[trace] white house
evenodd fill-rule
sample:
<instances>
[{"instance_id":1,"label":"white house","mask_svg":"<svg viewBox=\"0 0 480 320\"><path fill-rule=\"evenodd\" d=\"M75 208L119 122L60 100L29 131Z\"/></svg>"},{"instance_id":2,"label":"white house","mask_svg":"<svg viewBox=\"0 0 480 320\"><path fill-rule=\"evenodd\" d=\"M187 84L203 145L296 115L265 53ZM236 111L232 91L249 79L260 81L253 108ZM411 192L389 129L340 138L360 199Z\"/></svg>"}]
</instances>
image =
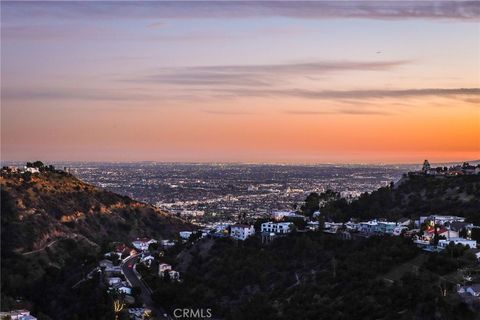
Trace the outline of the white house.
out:
<instances>
[{"instance_id":1,"label":"white house","mask_svg":"<svg viewBox=\"0 0 480 320\"><path fill-rule=\"evenodd\" d=\"M151 266L151 264L155 259L152 255L148 255L143 257L139 260L143 263L149 267Z\"/></svg>"},{"instance_id":2,"label":"white house","mask_svg":"<svg viewBox=\"0 0 480 320\"><path fill-rule=\"evenodd\" d=\"M360 225L358 223L351 221L347 221L349 222L345 223L345 226L347 230L356 231L360 228Z\"/></svg>"},{"instance_id":3,"label":"white house","mask_svg":"<svg viewBox=\"0 0 480 320\"><path fill-rule=\"evenodd\" d=\"M132 245L137 249L143 251L148 250L149 245L153 243L157 243L157 241L153 239L145 239L147 238L139 239L137 238L136 240L132 242Z\"/></svg>"},{"instance_id":4,"label":"white house","mask_svg":"<svg viewBox=\"0 0 480 320\"><path fill-rule=\"evenodd\" d=\"M253 225L237 224L231 226L230 236L235 239L240 240L245 240L249 237L255 234L255 230Z\"/></svg>"},{"instance_id":5,"label":"white house","mask_svg":"<svg viewBox=\"0 0 480 320\"><path fill-rule=\"evenodd\" d=\"M161 244L164 248L171 247L175 245L175 242L172 240L161 240Z\"/></svg>"},{"instance_id":6,"label":"white house","mask_svg":"<svg viewBox=\"0 0 480 320\"><path fill-rule=\"evenodd\" d=\"M402 226L409 226L412 222L412 220L408 218L404 218L406 217L402 218L397 221L397 225Z\"/></svg>"},{"instance_id":7,"label":"white house","mask_svg":"<svg viewBox=\"0 0 480 320\"><path fill-rule=\"evenodd\" d=\"M319 229L319 222L317 221L310 221L308 222L307 223L307 227L306 227L308 230L315 231Z\"/></svg>"},{"instance_id":8,"label":"white house","mask_svg":"<svg viewBox=\"0 0 480 320\"><path fill-rule=\"evenodd\" d=\"M105 267L105 272L108 273L122 273L121 267L120 265L118 266L109 266Z\"/></svg>"},{"instance_id":9,"label":"white house","mask_svg":"<svg viewBox=\"0 0 480 320\"><path fill-rule=\"evenodd\" d=\"M359 227L359 231L361 232L371 234L369 233L374 233L377 229L378 222L375 220L370 220L372 221L362 222L360 223Z\"/></svg>"},{"instance_id":10,"label":"white house","mask_svg":"<svg viewBox=\"0 0 480 320\"><path fill-rule=\"evenodd\" d=\"M159 276L162 276L163 277L165 272L170 271L172 270L172 266L168 264L164 263L161 263L159 266Z\"/></svg>"},{"instance_id":11,"label":"white house","mask_svg":"<svg viewBox=\"0 0 480 320\"><path fill-rule=\"evenodd\" d=\"M323 232L327 233L331 233L334 234L338 232L343 226L343 224L342 223L326 222L325 221L324 228Z\"/></svg>"},{"instance_id":12,"label":"white house","mask_svg":"<svg viewBox=\"0 0 480 320\"><path fill-rule=\"evenodd\" d=\"M188 240L192 234L192 232L190 231L180 231L179 234L180 237L185 240Z\"/></svg>"},{"instance_id":13,"label":"white house","mask_svg":"<svg viewBox=\"0 0 480 320\"><path fill-rule=\"evenodd\" d=\"M122 282L115 284L112 286L111 287L112 289L124 294L131 295L132 291L132 288L128 286L129 285L125 282Z\"/></svg>"},{"instance_id":14,"label":"white house","mask_svg":"<svg viewBox=\"0 0 480 320\"><path fill-rule=\"evenodd\" d=\"M450 223L455 221L464 222L465 218L463 217L453 216L435 215L432 215L428 216L421 216L419 219L420 223L423 223L427 221L431 222L432 226L433 226L433 222L438 225L443 225L448 222Z\"/></svg>"},{"instance_id":15,"label":"white house","mask_svg":"<svg viewBox=\"0 0 480 320\"><path fill-rule=\"evenodd\" d=\"M178 271L172 270L168 272L169 276L171 280L179 281L180 277L180 275Z\"/></svg>"},{"instance_id":16,"label":"white house","mask_svg":"<svg viewBox=\"0 0 480 320\"><path fill-rule=\"evenodd\" d=\"M471 284L473 285L465 286L459 286L457 290L458 293L461 294L469 294L475 297L479 297L480 295L480 284Z\"/></svg>"},{"instance_id":17,"label":"white house","mask_svg":"<svg viewBox=\"0 0 480 320\"><path fill-rule=\"evenodd\" d=\"M26 167L24 171L27 172L29 172L33 174L35 173L39 173L39 171L40 173L39 168L33 167Z\"/></svg>"},{"instance_id":18,"label":"white house","mask_svg":"<svg viewBox=\"0 0 480 320\"><path fill-rule=\"evenodd\" d=\"M277 223L271 222L265 222L267 223L262 223L261 228L261 232L273 233L278 234L283 234L291 232L293 228L294 224L291 222L281 222Z\"/></svg>"},{"instance_id":19,"label":"white house","mask_svg":"<svg viewBox=\"0 0 480 320\"><path fill-rule=\"evenodd\" d=\"M151 314L152 312L150 309L146 308L129 308L128 311L131 320L132 319L137 320L150 319Z\"/></svg>"},{"instance_id":20,"label":"white house","mask_svg":"<svg viewBox=\"0 0 480 320\"><path fill-rule=\"evenodd\" d=\"M470 240L462 238L456 237L451 237L451 238L447 240L443 239L439 240L438 245L438 246L442 247L446 247L450 242L453 242L455 245L460 244L464 246L468 246L471 248L476 248L477 246L477 242L474 240Z\"/></svg>"},{"instance_id":21,"label":"white house","mask_svg":"<svg viewBox=\"0 0 480 320\"><path fill-rule=\"evenodd\" d=\"M110 268L113 266L113 262L109 260L105 259L99 262L99 266L101 267Z\"/></svg>"},{"instance_id":22,"label":"white house","mask_svg":"<svg viewBox=\"0 0 480 320\"><path fill-rule=\"evenodd\" d=\"M107 282L109 286L112 286L118 283L121 283L122 281L122 279L118 277L109 277L111 278L107 278Z\"/></svg>"},{"instance_id":23,"label":"white house","mask_svg":"<svg viewBox=\"0 0 480 320\"><path fill-rule=\"evenodd\" d=\"M304 218L304 216L297 215L295 212L289 211L275 211L271 213L272 220L273 219L279 221L286 217L300 217Z\"/></svg>"}]
</instances>

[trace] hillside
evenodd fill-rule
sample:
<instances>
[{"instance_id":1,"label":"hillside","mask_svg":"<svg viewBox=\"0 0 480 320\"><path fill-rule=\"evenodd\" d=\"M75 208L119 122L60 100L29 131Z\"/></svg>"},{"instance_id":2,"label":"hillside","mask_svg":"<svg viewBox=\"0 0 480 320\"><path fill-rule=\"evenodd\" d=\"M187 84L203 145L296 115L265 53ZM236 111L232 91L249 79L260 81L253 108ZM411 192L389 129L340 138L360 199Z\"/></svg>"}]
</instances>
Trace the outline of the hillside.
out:
<instances>
[{"instance_id":1,"label":"hillside","mask_svg":"<svg viewBox=\"0 0 480 320\"><path fill-rule=\"evenodd\" d=\"M148 205L114 193L103 190L83 182L72 175L62 171L50 169L35 174L3 171L0 178L1 196L1 262L2 266L1 281L2 292L1 301L1 310L28 308L40 319L112 319L111 299L96 279L73 291L72 287L96 266L108 244L114 241L129 242L136 237L141 236L153 237L157 239L175 238L180 230L190 230L195 227L177 218Z\"/></svg>"},{"instance_id":2,"label":"hillside","mask_svg":"<svg viewBox=\"0 0 480 320\"><path fill-rule=\"evenodd\" d=\"M381 188L373 192L362 194L359 198L350 203L343 199L335 199L324 204L320 211L329 218L345 221L352 217L363 219L380 218L397 219L403 217L416 218L421 215L436 214L465 216L471 222L480 223L480 175L440 176L431 176L408 174L395 184Z\"/></svg>"},{"instance_id":3,"label":"hillside","mask_svg":"<svg viewBox=\"0 0 480 320\"><path fill-rule=\"evenodd\" d=\"M2 249L24 252L41 248L58 238L76 238L78 234L100 245L104 240L127 240L139 236L149 236L159 238L168 238L174 236L181 230L190 229L190 225L177 218L159 210L154 207L108 191L103 190L83 182L72 175L61 171L48 171L36 174L20 173L7 173L3 172L0 178L2 218Z\"/></svg>"}]
</instances>

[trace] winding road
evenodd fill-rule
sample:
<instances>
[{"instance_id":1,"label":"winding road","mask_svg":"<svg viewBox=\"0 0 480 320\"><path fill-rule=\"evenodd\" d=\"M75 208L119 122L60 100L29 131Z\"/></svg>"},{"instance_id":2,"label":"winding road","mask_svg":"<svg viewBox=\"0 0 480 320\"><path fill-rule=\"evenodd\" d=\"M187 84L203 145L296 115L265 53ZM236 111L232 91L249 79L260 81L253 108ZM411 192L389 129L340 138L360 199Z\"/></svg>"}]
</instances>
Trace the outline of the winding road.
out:
<instances>
[{"instance_id":1,"label":"winding road","mask_svg":"<svg viewBox=\"0 0 480 320\"><path fill-rule=\"evenodd\" d=\"M156 318L161 319L166 319L170 320L172 319L166 312L163 308L159 306L151 299L151 295L152 291L140 277L140 276L136 271L134 267L141 257L137 254L129 257L123 260L121 264L121 268L124 275L128 283L133 287L138 287L141 289L140 298L146 307L152 310Z\"/></svg>"}]
</instances>

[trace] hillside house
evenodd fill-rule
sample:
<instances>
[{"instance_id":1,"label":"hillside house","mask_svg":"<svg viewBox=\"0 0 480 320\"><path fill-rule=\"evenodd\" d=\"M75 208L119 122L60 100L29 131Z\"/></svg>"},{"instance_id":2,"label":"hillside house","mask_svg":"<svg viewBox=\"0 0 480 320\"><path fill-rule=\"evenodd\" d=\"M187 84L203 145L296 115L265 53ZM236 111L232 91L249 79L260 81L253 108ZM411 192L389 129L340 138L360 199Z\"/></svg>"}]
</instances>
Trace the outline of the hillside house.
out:
<instances>
[{"instance_id":1,"label":"hillside house","mask_svg":"<svg viewBox=\"0 0 480 320\"><path fill-rule=\"evenodd\" d=\"M153 239L143 238L141 239L137 238L136 240L132 242L133 247L141 251L145 251L148 250L150 244L158 243L157 242L157 241Z\"/></svg>"},{"instance_id":2,"label":"hillside house","mask_svg":"<svg viewBox=\"0 0 480 320\"><path fill-rule=\"evenodd\" d=\"M480 297L480 284L471 284L473 285L463 286L459 286L457 290L458 293L461 294L468 294L475 297Z\"/></svg>"},{"instance_id":3,"label":"hillside house","mask_svg":"<svg viewBox=\"0 0 480 320\"><path fill-rule=\"evenodd\" d=\"M159 276L163 277L165 273L166 272L167 272L172 270L172 266L168 264L164 263L161 263L159 266L159 273L158 271Z\"/></svg>"},{"instance_id":4,"label":"hillside house","mask_svg":"<svg viewBox=\"0 0 480 320\"><path fill-rule=\"evenodd\" d=\"M452 242L456 245L459 244L463 245L464 246L468 246L473 249L477 247L477 242L474 240L470 240L462 238L457 237L453 237L447 240L443 239L439 240L438 245L440 247L445 247Z\"/></svg>"},{"instance_id":5,"label":"hillside house","mask_svg":"<svg viewBox=\"0 0 480 320\"><path fill-rule=\"evenodd\" d=\"M236 225L232 225L230 229L230 236L235 239L238 240L244 241L245 240L249 237L254 235L255 234L255 230L253 225L237 224Z\"/></svg>"},{"instance_id":6,"label":"hillside house","mask_svg":"<svg viewBox=\"0 0 480 320\"><path fill-rule=\"evenodd\" d=\"M277 223L271 222L261 223L261 232L272 233L279 234L283 234L290 233L295 225L291 222L281 222Z\"/></svg>"},{"instance_id":7,"label":"hillside house","mask_svg":"<svg viewBox=\"0 0 480 320\"><path fill-rule=\"evenodd\" d=\"M132 293L132 288L128 286L129 285L125 282L121 282L115 284L110 287L111 289L120 293L123 293L127 295L131 295Z\"/></svg>"},{"instance_id":8,"label":"hillside house","mask_svg":"<svg viewBox=\"0 0 480 320\"><path fill-rule=\"evenodd\" d=\"M112 286L118 283L121 283L122 281L122 279L118 277L108 277L110 278L106 278L106 281L109 286Z\"/></svg>"}]
</instances>

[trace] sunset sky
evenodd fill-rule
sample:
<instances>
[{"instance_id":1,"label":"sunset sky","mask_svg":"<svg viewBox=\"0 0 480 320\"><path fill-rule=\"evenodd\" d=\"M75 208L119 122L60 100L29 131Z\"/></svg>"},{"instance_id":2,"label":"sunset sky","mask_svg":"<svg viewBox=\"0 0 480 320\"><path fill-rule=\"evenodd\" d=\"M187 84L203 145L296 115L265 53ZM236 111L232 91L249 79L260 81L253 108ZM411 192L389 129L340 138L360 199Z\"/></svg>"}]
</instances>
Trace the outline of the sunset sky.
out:
<instances>
[{"instance_id":1,"label":"sunset sky","mask_svg":"<svg viewBox=\"0 0 480 320\"><path fill-rule=\"evenodd\" d=\"M88 161L276 162L303 163L411 163L474 160L480 157L480 2L417 1L413 2L377 1L291 2L125 2L1 2L1 160Z\"/></svg>"}]
</instances>

